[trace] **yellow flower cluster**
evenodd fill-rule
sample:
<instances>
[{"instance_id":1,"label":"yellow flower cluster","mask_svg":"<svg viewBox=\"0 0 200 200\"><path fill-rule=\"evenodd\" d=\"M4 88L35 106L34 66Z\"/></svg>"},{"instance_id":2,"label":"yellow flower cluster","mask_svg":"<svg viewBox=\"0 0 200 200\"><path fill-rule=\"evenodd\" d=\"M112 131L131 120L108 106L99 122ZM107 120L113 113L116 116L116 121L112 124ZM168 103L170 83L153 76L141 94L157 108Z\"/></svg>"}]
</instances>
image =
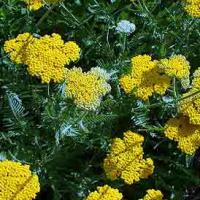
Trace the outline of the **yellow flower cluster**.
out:
<instances>
[{"instance_id":1,"label":"yellow flower cluster","mask_svg":"<svg viewBox=\"0 0 200 200\"><path fill-rule=\"evenodd\" d=\"M200 68L199 68L193 73L192 88L194 90L200 90Z\"/></svg>"},{"instance_id":2,"label":"yellow flower cluster","mask_svg":"<svg viewBox=\"0 0 200 200\"><path fill-rule=\"evenodd\" d=\"M186 0L186 4L185 9L189 14L190 15L194 17L195 17L199 18L200 16L200 0Z\"/></svg>"},{"instance_id":3,"label":"yellow flower cluster","mask_svg":"<svg viewBox=\"0 0 200 200\"><path fill-rule=\"evenodd\" d=\"M151 175L153 173L154 169L154 165L153 160L149 158L145 159L143 157L144 152L143 151L142 144L144 140L144 137L136 133L130 132L132 131L128 131L124 133L124 137L123 139L117 138L115 138L111 146L111 150L110 152L104 160L104 169L106 174L109 179L114 180L120 177L128 184L132 184L139 181L140 179L144 179Z\"/></svg>"},{"instance_id":4,"label":"yellow flower cluster","mask_svg":"<svg viewBox=\"0 0 200 200\"><path fill-rule=\"evenodd\" d=\"M23 33L25 34L19 34L15 39L11 39L5 42L4 47L5 52L10 54L10 59L18 64L24 63L26 59L26 55L27 47L29 44L33 42L33 37L32 35L28 33Z\"/></svg>"},{"instance_id":5,"label":"yellow flower cluster","mask_svg":"<svg viewBox=\"0 0 200 200\"><path fill-rule=\"evenodd\" d=\"M199 92L197 95L192 95L196 92L195 91L197 92L197 90L190 90L189 92L185 93L182 97L186 99L181 100L179 106L179 112L183 114L184 116L188 116L189 118L190 123L196 125L200 125L200 96ZM190 96L192 97L189 97Z\"/></svg>"},{"instance_id":6,"label":"yellow flower cluster","mask_svg":"<svg viewBox=\"0 0 200 200\"><path fill-rule=\"evenodd\" d=\"M159 66L162 71L166 74L172 77L177 77L179 79L184 79L188 77L189 77L190 71L190 65L189 63L184 56L180 55L174 55L167 59L161 59L159 63Z\"/></svg>"},{"instance_id":7,"label":"yellow flower cluster","mask_svg":"<svg viewBox=\"0 0 200 200\"><path fill-rule=\"evenodd\" d=\"M178 110L181 115L181 117L173 119L173 118L168 121L165 126L165 134L169 139L174 140L178 142L178 148L179 148L184 152L188 154L194 154L196 150L200 147L200 68L198 69L197 69L193 75L192 87L189 91L182 95L182 97L179 101L178 108Z\"/></svg>"},{"instance_id":8,"label":"yellow flower cluster","mask_svg":"<svg viewBox=\"0 0 200 200\"><path fill-rule=\"evenodd\" d=\"M42 36L44 37L37 38L28 33L23 33L25 34L20 34L14 39L9 40L5 42L4 48L5 52L9 53L11 60L19 64L24 64L28 66L28 71L30 75L40 77L43 83L48 83L52 80L54 82L60 82L64 80L65 70L65 65L68 65L71 61L75 61L79 59L80 55L80 49L78 45L74 42L70 41L65 43L64 42L59 34L54 33L50 36L48 35Z\"/></svg>"},{"instance_id":9,"label":"yellow flower cluster","mask_svg":"<svg viewBox=\"0 0 200 200\"><path fill-rule=\"evenodd\" d=\"M43 0L24 0L24 1L27 5L30 11L31 10L36 10L40 9L43 5Z\"/></svg>"},{"instance_id":10,"label":"yellow flower cluster","mask_svg":"<svg viewBox=\"0 0 200 200\"><path fill-rule=\"evenodd\" d=\"M83 108L87 109L92 110L96 109L100 104L101 100L101 98L111 90L110 86L107 82L108 79L106 79L105 71L104 70L100 70L96 68L92 68L91 71L87 72L82 72L82 68L75 68L75 67L69 70L67 69L65 74L66 86L65 92L67 97L72 98L77 106ZM100 73L103 72L105 73Z\"/></svg>"},{"instance_id":11,"label":"yellow flower cluster","mask_svg":"<svg viewBox=\"0 0 200 200\"><path fill-rule=\"evenodd\" d=\"M163 195L161 191L159 190L149 189L148 191L147 189L147 193L144 197L143 200L163 200Z\"/></svg>"},{"instance_id":12,"label":"yellow flower cluster","mask_svg":"<svg viewBox=\"0 0 200 200\"><path fill-rule=\"evenodd\" d=\"M168 59L161 59L160 61L152 60L150 56L146 55L139 55L132 58L131 73L127 75L122 76L120 79L120 84L126 93L130 93L133 91L137 97L141 98L142 100L146 100L155 93L162 95L164 94L170 85L171 77L175 77L181 80L184 88L187 88L189 83L190 64L189 63L184 56L180 55L176 55L172 56Z\"/></svg>"},{"instance_id":13,"label":"yellow flower cluster","mask_svg":"<svg viewBox=\"0 0 200 200\"><path fill-rule=\"evenodd\" d=\"M26 3L29 9L30 10L31 10L35 11L39 9L43 6L44 6L45 3L52 4L58 3L60 0L21 0L24 1Z\"/></svg>"},{"instance_id":14,"label":"yellow flower cluster","mask_svg":"<svg viewBox=\"0 0 200 200\"><path fill-rule=\"evenodd\" d=\"M119 191L118 189L114 189L107 185L101 187L97 187L97 191L91 192L86 199L87 200L120 200L124 197L123 196Z\"/></svg>"},{"instance_id":15,"label":"yellow flower cluster","mask_svg":"<svg viewBox=\"0 0 200 200\"><path fill-rule=\"evenodd\" d=\"M196 125L200 125L200 92L199 94L200 88L200 68L196 70L193 77L194 77L193 81L192 82L192 88L186 93L182 96L182 99L179 104L179 112L186 116L190 117L189 118L190 123Z\"/></svg>"},{"instance_id":16,"label":"yellow flower cluster","mask_svg":"<svg viewBox=\"0 0 200 200\"><path fill-rule=\"evenodd\" d=\"M131 73L122 77L121 76L120 83L121 87L123 88L126 93L130 93L134 90L136 96L144 100L146 100L155 93L162 95L166 92L167 88L170 86L170 78L164 74L161 74L159 71L158 62L159 61L155 60L153 62L151 57L147 55L139 55L137 56L132 58L132 60Z\"/></svg>"},{"instance_id":17,"label":"yellow flower cluster","mask_svg":"<svg viewBox=\"0 0 200 200\"><path fill-rule=\"evenodd\" d=\"M189 121L188 117L181 116L180 118L173 118L168 121L165 126L165 130L164 132L166 137L167 137L172 140L174 140L178 142L178 148L182 149L180 150L188 154L193 154L200 146L200 126L198 125L194 125L189 123Z\"/></svg>"},{"instance_id":18,"label":"yellow flower cluster","mask_svg":"<svg viewBox=\"0 0 200 200\"><path fill-rule=\"evenodd\" d=\"M22 165L22 164L18 162L8 161L3 161L1 162L0 163L0 200L12 200L10 199L17 200L30 200L35 199L37 193L39 192L40 188L39 184L38 177L37 175L33 175L30 170L28 165Z\"/></svg>"}]
</instances>

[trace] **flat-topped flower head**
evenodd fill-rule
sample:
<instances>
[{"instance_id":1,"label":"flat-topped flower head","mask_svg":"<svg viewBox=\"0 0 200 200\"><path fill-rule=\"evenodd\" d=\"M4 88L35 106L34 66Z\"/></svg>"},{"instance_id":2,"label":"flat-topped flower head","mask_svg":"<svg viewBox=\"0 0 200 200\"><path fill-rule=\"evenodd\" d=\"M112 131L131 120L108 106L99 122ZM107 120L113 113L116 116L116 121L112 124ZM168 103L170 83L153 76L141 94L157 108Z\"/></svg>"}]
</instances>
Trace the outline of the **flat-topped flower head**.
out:
<instances>
[{"instance_id":1,"label":"flat-topped flower head","mask_svg":"<svg viewBox=\"0 0 200 200\"><path fill-rule=\"evenodd\" d=\"M107 72L106 70L99 67L93 67L95 68L91 68L90 72L93 74L97 75L97 77L98 75L100 79L104 79L105 81L109 81L111 79L111 75L113 74Z\"/></svg>"},{"instance_id":2,"label":"flat-topped flower head","mask_svg":"<svg viewBox=\"0 0 200 200\"><path fill-rule=\"evenodd\" d=\"M132 184L137 182L141 179L145 179L147 178L153 173L154 169L154 165L153 160L149 158L145 159L143 157L144 152L143 151L142 144L144 140L143 136L140 135L136 133L130 132L132 131L128 131L124 133L124 137L123 139L117 138L114 139L111 148L110 152L104 160L104 169L106 174L109 179L114 180L120 177L128 184Z\"/></svg>"},{"instance_id":3,"label":"flat-topped flower head","mask_svg":"<svg viewBox=\"0 0 200 200\"><path fill-rule=\"evenodd\" d=\"M180 101L178 105L179 112L185 116L187 116L189 119L190 123L196 125L200 125L200 93L198 93L198 90L193 89L188 92L182 95L182 99L184 99Z\"/></svg>"},{"instance_id":4,"label":"flat-topped flower head","mask_svg":"<svg viewBox=\"0 0 200 200\"><path fill-rule=\"evenodd\" d=\"M31 10L35 11L36 10L40 9L43 5L43 0L23 0L27 5L28 9Z\"/></svg>"},{"instance_id":5,"label":"flat-topped flower head","mask_svg":"<svg viewBox=\"0 0 200 200\"><path fill-rule=\"evenodd\" d=\"M107 83L108 77L105 73L107 73L103 70L97 69L95 68L88 72L82 72L82 68L72 68L74 69L66 70L65 78L66 82L66 88L65 90L66 96L73 99L75 104L79 107L90 110L94 110L98 107L100 106L101 100L103 96L110 92L111 88L109 84ZM102 74L100 73L103 72Z\"/></svg>"},{"instance_id":6,"label":"flat-topped flower head","mask_svg":"<svg viewBox=\"0 0 200 200\"><path fill-rule=\"evenodd\" d=\"M163 200L163 196L164 197L161 191L159 190L152 189L148 189L146 192L148 193L144 196L144 198L140 200Z\"/></svg>"},{"instance_id":7,"label":"flat-topped flower head","mask_svg":"<svg viewBox=\"0 0 200 200\"><path fill-rule=\"evenodd\" d=\"M100 199L105 200L122 200L123 196L119 191L118 189L114 189L107 185L105 185L101 187L97 187L97 190L93 192L90 193L86 199L87 200L102 200Z\"/></svg>"},{"instance_id":8,"label":"flat-topped flower head","mask_svg":"<svg viewBox=\"0 0 200 200\"><path fill-rule=\"evenodd\" d=\"M179 79L184 79L189 77L190 71L190 65L189 63L183 55L174 55L167 59L161 59L158 64L160 69L166 74L172 77L177 77Z\"/></svg>"},{"instance_id":9,"label":"flat-topped flower head","mask_svg":"<svg viewBox=\"0 0 200 200\"><path fill-rule=\"evenodd\" d=\"M190 15L193 17L195 17L200 18L200 0L186 0L186 4L185 9L188 13Z\"/></svg>"},{"instance_id":10,"label":"flat-topped flower head","mask_svg":"<svg viewBox=\"0 0 200 200\"><path fill-rule=\"evenodd\" d=\"M36 76L42 79L42 83L48 83L51 81L58 83L64 81L65 71L65 65L69 65L70 61L71 62L77 61L80 57L80 49L78 45L74 42L70 41L65 43L59 34L46 35L42 37L37 38L28 33L23 33L25 34L20 34L14 39L9 40L5 42L4 49L10 56L11 60L19 64L24 64L28 66L28 71L31 76Z\"/></svg>"},{"instance_id":11,"label":"flat-topped flower head","mask_svg":"<svg viewBox=\"0 0 200 200\"><path fill-rule=\"evenodd\" d=\"M135 24L130 22L126 20L122 20L117 24L116 31L119 33L124 33L128 35L134 32L136 28Z\"/></svg>"},{"instance_id":12,"label":"flat-topped flower head","mask_svg":"<svg viewBox=\"0 0 200 200\"><path fill-rule=\"evenodd\" d=\"M123 89L124 89L125 93L130 93L133 91L136 96L143 100L146 100L154 94L158 94L163 95L166 91L167 89L170 85L170 78L164 74L160 74L159 71L158 65L158 61L152 59L150 56L146 55L140 55L133 57L131 60L132 65L131 66L131 73L123 76L120 79L120 84Z\"/></svg>"},{"instance_id":13,"label":"flat-topped flower head","mask_svg":"<svg viewBox=\"0 0 200 200\"><path fill-rule=\"evenodd\" d=\"M179 102L178 106L179 112L188 117L191 124L198 125L200 125L200 68L199 68L193 73L192 87L189 91L182 95L182 100L180 101Z\"/></svg>"},{"instance_id":14,"label":"flat-topped flower head","mask_svg":"<svg viewBox=\"0 0 200 200\"><path fill-rule=\"evenodd\" d=\"M178 148L182 150L181 151L187 154L194 154L196 150L200 147L200 126L198 125L194 125L189 123L189 121L188 117L185 117L183 116L179 118L172 118L166 123L164 132L166 137L177 142L178 142Z\"/></svg>"},{"instance_id":15,"label":"flat-topped flower head","mask_svg":"<svg viewBox=\"0 0 200 200\"><path fill-rule=\"evenodd\" d=\"M38 10L46 4L44 3L50 4L54 4L59 2L62 0L21 0L24 1L27 5L28 9L34 11Z\"/></svg>"},{"instance_id":16,"label":"flat-topped flower head","mask_svg":"<svg viewBox=\"0 0 200 200\"><path fill-rule=\"evenodd\" d=\"M198 69L197 68L193 74L192 87L191 91L192 89L192 91L199 90L200 90L200 66Z\"/></svg>"},{"instance_id":17,"label":"flat-topped flower head","mask_svg":"<svg viewBox=\"0 0 200 200\"><path fill-rule=\"evenodd\" d=\"M4 49L6 53L9 53L10 57L11 60L18 64L22 64L26 62L25 59L26 61L27 52L26 54L27 48L27 47L29 44L34 42L35 38L29 33L22 33L24 34L19 34L16 38L5 41L4 45Z\"/></svg>"},{"instance_id":18,"label":"flat-topped flower head","mask_svg":"<svg viewBox=\"0 0 200 200\"><path fill-rule=\"evenodd\" d=\"M36 195L40 190L39 180L37 175L31 173L29 165L22 165L21 163L17 162L9 161L5 160L5 161L0 162L0 200L9 200L13 199L14 200L30 200L35 199Z\"/></svg>"}]
</instances>

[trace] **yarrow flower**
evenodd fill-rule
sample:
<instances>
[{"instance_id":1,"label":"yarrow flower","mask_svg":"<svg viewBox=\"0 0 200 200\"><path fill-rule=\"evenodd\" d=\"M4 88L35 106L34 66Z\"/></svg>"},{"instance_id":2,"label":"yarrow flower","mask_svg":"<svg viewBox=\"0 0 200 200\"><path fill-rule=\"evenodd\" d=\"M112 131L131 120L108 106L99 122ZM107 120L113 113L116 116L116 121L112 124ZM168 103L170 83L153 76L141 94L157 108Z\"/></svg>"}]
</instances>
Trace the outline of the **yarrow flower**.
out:
<instances>
[{"instance_id":1,"label":"yarrow flower","mask_svg":"<svg viewBox=\"0 0 200 200\"><path fill-rule=\"evenodd\" d=\"M5 160L5 161L0 162L0 200L9 200L13 199L18 200L30 200L35 199L36 195L40 190L39 180L37 175L33 175L30 169L29 165L22 165L21 163L12 161Z\"/></svg>"},{"instance_id":2,"label":"yarrow flower","mask_svg":"<svg viewBox=\"0 0 200 200\"><path fill-rule=\"evenodd\" d=\"M192 90L196 91L194 90L200 90L200 68L199 68L196 70L195 71L193 74L192 86Z\"/></svg>"},{"instance_id":3,"label":"yarrow flower","mask_svg":"<svg viewBox=\"0 0 200 200\"><path fill-rule=\"evenodd\" d=\"M40 77L43 83L48 83L52 80L54 82L58 83L64 80L65 69L65 65L67 65L71 62L77 61L80 57L80 49L78 45L74 42L70 41L65 43L64 42L59 34L54 33L50 36L48 35L42 36L44 37L37 38L28 33L23 33L25 34L20 34L14 39L9 40L5 42L4 48L5 52L9 53L11 60L19 64L24 64L28 66L28 71L31 76L35 76Z\"/></svg>"},{"instance_id":4,"label":"yarrow flower","mask_svg":"<svg viewBox=\"0 0 200 200\"><path fill-rule=\"evenodd\" d=\"M30 10L31 10L35 11L39 9L43 6L46 4L44 3L53 4L57 3L62 0L21 0L24 1L26 3L29 9Z\"/></svg>"},{"instance_id":5,"label":"yarrow flower","mask_svg":"<svg viewBox=\"0 0 200 200\"><path fill-rule=\"evenodd\" d=\"M110 75L107 75L105 70L102 70L98 68L92 68L91 71L87 72L82 72L82 68L73 68L69 70L66 70L65 81L66 79L66 87L65 91L67 97L72 98L77 106L86 109L90 110L94 110L100 105L101 99L103 96L107 94L111 90L111 86L107 83L109 76Z\"/></svg>"},{"instance_id":6,"label":"yarrow flower","mask_svg":"<svg viewBox=\"0 0 200 200\"><path fill-rule=\"evenodd\" d=\"M114 189L107 185L105 185L101 187L97 187L97 191L91 192L86 199L87 200L98 200L102 199L103 200L120 200L124 197L123 196L119 191L118 189Z\"/></svg>"},{"instance_id":7,"label":"yarrow flower","mask_svg":"<svg viewBox=\"0 0 200 200\"><path fill-rule=\"evenodd\" d=\"M188 92L182 95L182 99L179 103L178 108L179 108L179 112L188 117L191 124L198 125L200 125L200 88L200 68L196 70L193 76L192 87Z\"/></svg>"},{"instance_id":8,"label":"yarrow flower","mask_svg":"<svg viewBox=\"0 0 200 200\"><path fill-rule=\"evenodd\" d=\"M183 100L181 100L178 106L179 112L183 114L184 116L188 116L189 118L190 123L196 125L200 125L200 94L196 92L198 91L193 89L188 92L182 95ZM194 94L197 93L196 95Z\"/></svg>"},{"instance_id":9,"label":"yarrow flower","mask_svg":"<svg viewBox=\"0 0 200 200\"><path fill-rule=\"evenodd\" d=\"M189 121L188 117L181 116L180 118L172 118L166 123L164 132L166 137L170 139L178 142L178 148L182 150L181 151L187 154L193 154L200 146L200 126L198 125L194 125L189 123Z\"/></svg>"},{"instance_id":10,"label":"yarrow flower","mask_svg":"<svg viewBox=\"0 0 200 200\"><path fill-rule=\"evenodd\" d=\"M189 63L184 56L180 55L174 55L167 59L161 59L159 63L159 68L166 74L172 77L174 76L175 77L179 79L187 79L189 77L190 71L190 65Z\"/></svg>"},{"instance_id":11,"label":"yarrow flower","mask_svg":"<svg viewBox=\"0 0 200 200\"><path fill-rule=\"evenodd\" d=\"M190 88L190 77L186 77L186 78L181 79L181 85L183 89L188 90L186 89Z\"/></svg>"},{"instance_id":12,"label":"yarrow flower","mask_svg":"<svg viewBox=\"0 0 200 200\"><path fill-rule=\"evenodd\" d=\"M106 174L109 179L114 180L120 177L128 184L132 184L137 182L141 179L145 179L147 178L153 173L154 169L154 165L153 160L149 158L145 159L143 157L144 152L143 151L142 144L144 140L144 137L136 133L130 132L132 131L128 131L124 133L124 137L123 139L117 138L114 139L111 148L110 152L104 160L104 169Z\"/></svg>"},{"instance_id":13,"label":"yarrow flower","mask_svg":"<svg viewBox=\"0 0 200 200\"><path fill-rule=\"evenodd\" d=\"M159 190L152 189L148 189L146 192L148 193L144 196L144 198L140 200L163 200L163 195L161 191Z\"/></svg>"},{"instance_id":14,"label":"yarrow flower","mask_svg":"<svg viewBox=\"0 0 200 200\"><path fill-rule=\"evenodd\" d=\"M131 73L123 76L120 79L120 84L123 89L124 89L125 93L130 93L133 91L136 96L144 100L146 100L155 93L162 95L166 92L167 89L170 85L170 80L171 80L167 75L159 73L158 61L156 60L152 60L150 56L146 55L139 55L132 58Z\"/></svg>"},{"instance_id":15,"label":"yarrow flower","mask_svg":"<svg viewBox=\"0 0 200 200\"><path fill-rule=\"evenodd\" d=\"M24 63L26 59L26 50L28 45L33 42L34 38L33 37L30 33L22 33L24 34L19 34L16 38L6 41L4 45L4 49L6 53L9 53L10 57L11 60L18 64Z\"/></svg>"},{"instance_id":16,"label":"yarrow flower","mask_svg":"<svg viewBox=\"0 0 200 200\"><path fill-rule=\"evenodd\" d=\"M130 22L126 20L122 20L117 24L116 31L119 33L126 33L128 35L134 32L136 28L135 24Z\"/></svg>"},{"instance_id":17,"label":"yarrow flower","mask_svg":"<svg viewBox=\"0 0 200 200\"><path fill-rule=\"evenodd\" d=\"M107 72L106 70L99 67L93 67L95 68L91 68L90 72L93 74L97 75L99 78L104 80L108 81L112 78L111 77L112 74Z\"/></svg>"},{"instance_id":18,"label":"yarrow flower","mask_svg":"<svg viewBox=\"0 0 200 200\"><path fill-rule=\"evenodd\" d=\"M199 18L200 16L200 0L186 0L186 4L185 9L188 13L190 15L193 17L195 17Z\"/></svg>"}]
</instances>

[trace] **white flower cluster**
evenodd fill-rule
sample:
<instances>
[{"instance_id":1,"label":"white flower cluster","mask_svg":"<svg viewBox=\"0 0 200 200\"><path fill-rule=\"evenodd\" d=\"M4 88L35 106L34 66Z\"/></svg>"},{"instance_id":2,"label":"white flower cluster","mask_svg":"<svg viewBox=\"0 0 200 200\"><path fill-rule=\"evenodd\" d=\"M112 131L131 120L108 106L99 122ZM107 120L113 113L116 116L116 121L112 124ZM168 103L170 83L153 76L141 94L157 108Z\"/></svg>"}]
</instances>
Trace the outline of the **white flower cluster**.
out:
<instances>
[{"instance_id":1,"label":"white flower cluster","mask_svg":"<svg viewBox=\"0 0 200 200\"><path fill-rule=\"evenodd\" d=\"M128 35L134 32L136 28L135 24L130 22L126 20L122 20L117 24L116 31L119 33L126 33Z\"/></svg>"},{"instance_id":2,"label":"white flower cluster","mask_svg":"<svg viewBox=\"0 0 200 200\"><path fill-rule=\"evenodd\" d=\"M95 68L91 68L91 73L92 73L107 81L110 80L112 74L107 72L107 71L99 67L93 67Z\"/></svg>"}]
</instances>

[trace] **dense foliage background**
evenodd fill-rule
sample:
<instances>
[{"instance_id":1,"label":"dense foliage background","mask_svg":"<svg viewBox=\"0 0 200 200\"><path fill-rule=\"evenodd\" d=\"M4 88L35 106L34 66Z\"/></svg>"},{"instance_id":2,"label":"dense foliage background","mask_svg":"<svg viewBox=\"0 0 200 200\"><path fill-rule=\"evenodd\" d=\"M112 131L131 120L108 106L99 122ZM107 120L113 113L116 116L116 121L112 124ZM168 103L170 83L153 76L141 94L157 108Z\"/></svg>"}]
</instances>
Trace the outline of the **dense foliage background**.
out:
<instances>
[{"instance_id":1,"label":"dense foliage background","mask_svg":"<svg viewBox=\"0 0 200 200\"><path fill-rule=\"evenodd\" d=\"M199 56L200 52L200 20L187 15L183 8L183 0L141 0L134 4L128 0L119 1L95 0L71 0L65 1L55 6L46 6L39 10L33 12L28 10L23 2L16 0L0 0L0 46L1 50L0 67L0 159L10 159L30 164L32 169L40 176L41 192L36 198L45 200L58 199L81 200L91 191L95 190L96 186L107 183L118 188L123 192L124 198L133 200L143 197L147 188L159 188L164 194L166 199L200 199L199 178L200 163L199 151L192 157L187 156L177 149L175 143L164 138L161 128L169 117L176 115L176 106L160 97L155 95L149 102L144 103L127 95L119 88L118 77L127 70L132 56L140 54L148 54L157 60L175 54L182 54L190 61L192 73L200 64ZM101 107L94 111L88 111L76 107L73 102L65 98L62 94L63 85L53 84L41 84L40 80L29 75L24 66L13 64L3 49L4 42L24 32L28 32L42 36L46 34L59 33L65 41L74 40L81 46L82 56L80 60L76 65L86 71L93 67L98 66L114 73L111 84L112 90L101 103ZM124 185L122 181L109 182L102 169L102 163L108 151L111 140L115 137L122 137L122 133L130 129L136 131L145 136L145 142L144 147L146 155L154 159L156 167L153 177L130 186ZM129 36L117 33L115 27L122 18L136 24L136 31ZM177 86L177 94L182 92Z\"/></svg>"}]
</instances>

